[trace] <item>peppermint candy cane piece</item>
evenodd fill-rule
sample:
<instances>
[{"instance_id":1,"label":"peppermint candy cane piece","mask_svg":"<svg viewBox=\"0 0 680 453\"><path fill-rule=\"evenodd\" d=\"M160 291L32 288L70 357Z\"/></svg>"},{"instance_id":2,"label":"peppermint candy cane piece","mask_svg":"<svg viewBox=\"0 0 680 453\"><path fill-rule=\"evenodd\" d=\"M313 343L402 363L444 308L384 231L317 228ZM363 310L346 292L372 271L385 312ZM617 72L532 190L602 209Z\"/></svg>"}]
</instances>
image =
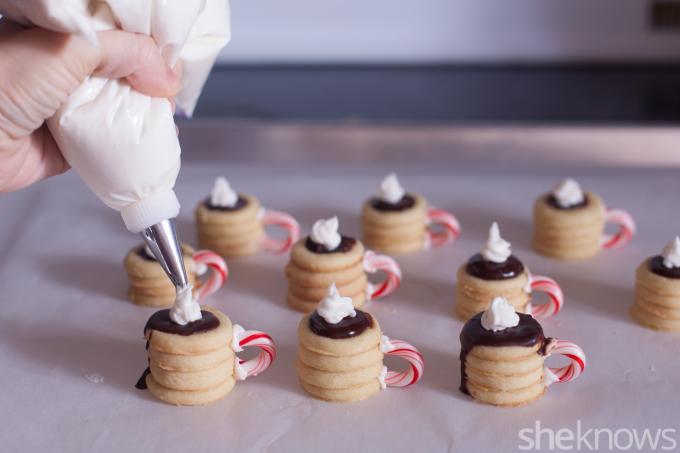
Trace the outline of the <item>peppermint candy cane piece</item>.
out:
<instances>
[{"instance_id":1,"label":"peppermint candy cane piece","mask_svg":"<svg viewBox=\"0 0 680 453\"><path fill-rule=\"evenodd\" d=\"M605 249L620 247L630 242L636 231L636 225L632 216L626 210L610 208L606 210L605 217L605 222L614 224L619 228L617 232L611 235L607 234L604 234L601 241L601 247Z\"/></svg>"},{"instance_id":2,"label":"peppermint candy cane piece","mask_svg":"<svg viewBox=\"0 0 680 453\"><path fill-rule=\"evenodd\" d=\"M235 377L239 380L244 380L251 376L255 376L262 372L271 366L276 357L276 347L274 342L270 336L263 332L255 330L246 330L241 326L236 323L233 327L233 336L231 346L235 353L241 352L245 347L256 347L260 350L257 356L249 360L242 360L237 357L235 361L234 371Z\"/></svg>"},{"instance_id":3,"label":"peppermint candy cane piece","mask_svg":"<svg viewBox=\"0 0 680 453\"><path fill-rule=\"evenodd\" d=\"M385 386L392 387L404 387L412 385L418 382L422 376L424 371L424 360L422 355L415 347L410 344L400 340L393 340L383 335L381 342L381 349L386 355L402 357L408 362L409 366L407 370L399 372L387 370L383 378ZM381 378L381 385L383 381Z\"/></svg>"},{"instance_id":4,"label":"peppermint candy cane piece","mask_svg":"<svg viewBox=\"0 0 680 453\"><path fill-rule=\"evenodd\" d=\"M206 281L201 283L197 290L197 300L201 300L219 290L226 282L228 278L228 268L223 258L217 254L209 250L198 250L193 256L197 269L197 273L201 275L205 274L208 270L212 271Z\"/></svg>"},{"instance_id":5,"label":"peppermint candy cane piece","mask_svg":"<svg viewBox=\"0 0 680 453\"><path fill-rule=\"evenodd\" d=\"M282 240L273 238L265 232L262 245L263 249L268 252L279 254L289 251L298 240L300 236L300 227L298 222L290 215L284 212L276 211L264 210L261 219L264 226L273 225L280 227L286 232L286 238Z\"/></svg>"},{"instance_id":6,"label":"peppermint candy cane piece","mask_svg":"<svg viewBox=\"0 0 680 453\"><path fill-rule=\"evenodd\" d=\"M562 309L564 302L564 296L561 288L556 281L548 277L537 275L531 275L530 278L531 279L530 286L531 291L541 292L547 294L550 300L548 303L537 305L531 304L530 314L535 318L548 318L554 316Z\"/></svg>"},{"instance_id":7,"label":"peppermint candy cane piece","mask_svg":"<svg viewBox=\"0 0 680 453\"><path fill-rule=\"evenodd\" d=\"M429 249L435 247L439 247L454 241L460 236L461 228L459 223L454 215L446 211L433 207L429 207L426 216L426 223L428 227L425 244L425 249ZM435 231L430 227L437 226L443 227L441 231Z\"/></svg>"},{"instance_id":8,"label":"peppermint candy cane piece","mask_svg":"<svg viewBox=\"0 0 680 453\"><path fill-rule=\"evenodd\" d=\"M564 383L576 379L586 369L586 357L584 352L579 346L572 342L563 340L555 340L548 348L546 357L554 353L560 354L566 357L570 360L569 364L563 367L557 368L548 368L544 371L551 374L545 378L546 386L556 382Z\"/></svg>"},{"instance_id":9,"label":"peppermint candy cane piece","mask_svg":"<svg viewBox=\"0 0 680 453\"><path fill-rule=\"evenodd\" d=\"M364 255L363 264L364 270L368 273L375 273L380 270L384 271L387 275L386 279L381 283L376 285L369 283L367 286L367 299L372 300L389 295L395 291L400 285L402 277L402 272L397 262L389 256L377 254L371 250L367 250Z\"/></svg>"}]
</instances>

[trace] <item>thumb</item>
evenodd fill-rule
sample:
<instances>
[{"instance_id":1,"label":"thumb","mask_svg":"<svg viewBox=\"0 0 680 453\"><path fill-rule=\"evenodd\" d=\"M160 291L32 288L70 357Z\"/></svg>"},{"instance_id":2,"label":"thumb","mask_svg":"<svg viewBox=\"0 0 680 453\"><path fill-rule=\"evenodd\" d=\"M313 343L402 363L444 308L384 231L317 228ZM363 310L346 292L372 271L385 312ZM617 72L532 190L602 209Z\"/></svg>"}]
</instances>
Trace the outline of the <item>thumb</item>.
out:
<instances>
[{"instance_id":1,"label":"thumb","mask_svg":"<svg viewBox=\"0 0 680 453\"><path fill-rule=\"evenodd\" d=\"M113 30L98 33L100 48L100 62L92 74L109 78L126 78L135 89L145 94L155 97L174 97L181 87L180 72L172 69L166 62L154 40L149 36L121 31Z\"/></svg>"}]
</instances>

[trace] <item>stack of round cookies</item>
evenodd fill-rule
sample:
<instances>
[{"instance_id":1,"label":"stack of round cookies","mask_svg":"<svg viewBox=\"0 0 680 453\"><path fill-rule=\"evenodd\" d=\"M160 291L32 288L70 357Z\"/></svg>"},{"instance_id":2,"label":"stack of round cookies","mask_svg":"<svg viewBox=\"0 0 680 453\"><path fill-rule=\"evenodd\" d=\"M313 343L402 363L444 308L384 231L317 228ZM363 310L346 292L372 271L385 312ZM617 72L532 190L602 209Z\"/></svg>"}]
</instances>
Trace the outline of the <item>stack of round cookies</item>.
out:
<instances>
[{"instance_id":1,"label":"stack of round cookies","mask_svg":"<svg viewBox=\"0 0 680 453\"><path fill-rule=\"evenodd\" d=\"M335 283L341 293L351 298L355 307L362 307L366 301L368 282L363 262L365 249L361 242L353 238L338 235L338 217L325 220L320 220L315 223L311 235L296 242L292 249L290 260L285 269L289 283L287 301L290 306L302 312L310 312L314 310L321 299L326 295L329 285Z\"/></svg>"},{"instance_id":2,"label":"stack of round cookies","mask_svg":"<svg viewBox=\"0 0 680 453\"><path fill-rule=\"evenodd\" d=\"M145 306L168 307L175 301L176 291L175 287L168 278L165 272L152 253L147 247L141 245L130 250L124 260L124 266L129 277L130 281L129 299L136 304ZM195 287L197 282L196 267L193 257L194 249L183 243L181 247L188 278L190 284Z\"/></svg>"},{"instance_id":3,"label":"stack of round cookies","mask_svg":"<svg viewBox=\"0 0 680 453\"><path fill-rule=\"evenodd\" d=\"M147 372L140 382L141 388L145 385L154 396L165 402L178 405L203 405L217 400L228 394L235 385L234 369L236 357L231 345L233 333L232 324L227 316L215 309L204 305L201 320L182 325L176 324L171 320L168 309L155 313L149 320L145 328L149 365Z\"/></svg>"},{"instance_id":4,"label":"stack of round cookies","mask_svg":"<svg viewBox=\"0 0 680 453\"><path fill-rule=\"evenodd\" d=\"M395 174L391 174L381 182L379 195L368 200L364 203L361 216L361 222L364 241L368 247L382 252L395 254L412 252L424 249L427 239L427 204L422 196L415 194L405 193Z\"/></svg>"},{"instance_id":5,"label":"stack of round cookies","mask_svg":"<svg viewBox=\"0 0 680 453\"><path fill-rule=\"evenodd\" d=\"M296 367L302 387L313 396L328 401L348 402L364 399L384 388L385 370L383 364L383 353L381 349L381 331L377 322L370 314L354 309L350 299L339 295L336 287L332 286L316 312L303 317L298 329L299 345Z\"/></svg>"}]
</instances>

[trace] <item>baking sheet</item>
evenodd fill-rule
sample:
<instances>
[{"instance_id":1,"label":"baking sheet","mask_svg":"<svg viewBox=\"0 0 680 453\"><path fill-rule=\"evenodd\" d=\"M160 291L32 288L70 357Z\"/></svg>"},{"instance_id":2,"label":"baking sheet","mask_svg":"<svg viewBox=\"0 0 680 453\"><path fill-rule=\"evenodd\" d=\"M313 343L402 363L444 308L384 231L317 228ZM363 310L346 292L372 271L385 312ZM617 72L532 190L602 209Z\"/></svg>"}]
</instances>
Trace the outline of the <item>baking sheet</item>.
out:
<instances>
[{"instance_id":1,"label":"baking sheet","mask_svg":"<svg viewBox=\"0 0 680 453\"><path fill-rule=\"evenodd\" d=\"M660 334L635 325L626 314L632 299L634 269L645 256L656 254L680 229L677 203L680 181L672 171L643 169L571 169L569 174L603 197L609 206L627 208L638 221L639 234L628 248L606 252L586 262L563 263L542 258L529 249L532 200L567 174L558 168L527 168L492 164L471 169L449 162L428 162L426 153L418 161L305 165L299 162L230 163L227 159L185 163L176 189L184 207L178 221L183 241L195 244L192 207L209 192L214 177L224 173L238 190L257 195L265 206L288 211L297 217L306 233L317 218L339 215L343 232L357 235L359 206L389 170L398 170L405 188L424 194L432 204L453 211L462 222L463 234L455 245L398 258L404 273L403 285L394 296L367 305L387 335L413 343L423 354L427 363L423 379L412 389L388 389L365 401L351 404L333 404L311 399L299 387L293 366L296 353L296 327L301 315L285 306L284 256L264 255L229 261L230 282L208 301L245 327L270 332L279 347L277 360L267 372L241 383L225 399L205 407L172 407L133 387L146 363L142 328L153 309L140 308L126 301L127 279L121 263L126 252L140 241L125 230L117 214L102 205L72 173L0 198L0 288L2 292L0 319L0 443L3 451L240 451L302 452L393 451L513 451L522 444L517 432L536 424L553 429L600 428L673 428L675 440L680 441L677 384L680 380L680 335ZM556 278L566 293L565 309L555 318L542 322L546 334L579 343L587 354L588 368L577 381L552 386L541 400L524 407L508 409L479 405L457 390L460 380L458 335L463 324L452 316L456 268L483 245L491 221L499 221L503 236L512 243L514 253L535 272Z\"/></svg>"}]
</instances>

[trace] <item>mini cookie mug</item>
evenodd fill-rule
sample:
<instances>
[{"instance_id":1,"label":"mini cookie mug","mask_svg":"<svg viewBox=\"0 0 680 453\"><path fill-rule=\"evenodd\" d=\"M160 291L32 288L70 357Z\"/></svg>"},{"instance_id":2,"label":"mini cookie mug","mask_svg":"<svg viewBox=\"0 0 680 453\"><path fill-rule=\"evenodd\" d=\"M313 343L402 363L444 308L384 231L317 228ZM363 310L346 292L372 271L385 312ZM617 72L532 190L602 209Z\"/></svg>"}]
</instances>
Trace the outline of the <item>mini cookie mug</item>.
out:
<instances>
[{"instance_id":1,"label":"mini cookie mug","mask_svg":"<svg viewBox=\"0 0 680 453\"><path fill-rule=\"evenodd\" d=\"M492 298L502 294L517 312L528 313L537 318L547 318L556 315L564 306L564 296L561 288L555 280L545 276L532 274L526 266L512 254L510 243L501 238L498 223L493 223L489 232L489 239L479 254L474 255L458 269L455 293L455 311L460 319L466 320L478 313L487 309ZM536 291L548 295L548 302L541 304L532 303L532 296Z\"/></svg>"},{"instance_id":2,"label":"mini cookie mug","mask_svg":"<svg viewBox=\"0 0 680 453\"><path fill-rule=\"evenodd\" d=\"M590 258L602 250L625 246L631 240L636 231L636 226L631 214L621 209L607 208L601 198L593 192L583 192L579 184L571 179L566 179L554 188L552 192L539 197L534 204L534 217L533 246L536 251L546 256L565 260ZM617 231L612 234L605 233L606 224L614 225Z\"/></svg>"},{"instance_id":3,"label":"mini cookie mug","mask_svg":"<svg viewBox=\"0 0 680 453\"><path fill-rule=\"evenodd\" d=\"M148 247L140 245L129 251L124 260L124 266L129 277L130 281L129 299L137 305L160 307L168 307L172 305L176 296L176 289ZM196 250L183 243L181 247L189 283L194 286L194 296L199 300L203 300L221 288L228 279L228 268L224 260L217 254L209 250Z\"/></svg>"},{"instance_id":4,"label":"mini cookie mug","mask_svg":"<svg viewBox=\"0 0 680 453\"><path fill-rule=\"evenodd\" d=\"M232 324L228 317L213 307L202 306L202 319L183 325L174 324L169 315L169 310L162 310L152 315L145 328L149 365L137 384L137 388L147 389L157 398L168 403L178 405L201 405L211 403L224 397L234 388L236 381L241 381L265 371L276 358L276 347L270 336L264 332L253 330L246 330L237 324ZM248 360L240 359L237 354L250 346L259 349L257 356Z\"/></svg>"},{"instance_id":5,"label":"mini cookie mug","mask_svg":"<svg viewBox=\"0 0 680 453\"><path fill-rule=\"evenodd\" d=\"M262 208L259 202L254 196L235 192L225 178L219 177L215 182L210 197L197 205L195 214L199 243L202 247L209 248L226 257L237 257L255 254L262 250L273 253L284 253L290 250L293 244L299 239L300 231L298 222L290 215L286 213ZM285 238L279 239L269 235L266 227L277 227L285 232Z\"/></svg>"},{"instance_id":6,"label":"mini cookie mug","mask_svg":"<svg viewBox=\"0 0 680 453\"><path fill-rule=\"evenodd\" d=\"M586 369L586 358L582 349L573 342L545 337L539 323L531 315L516 313L511 305L502 297L498 297L493 300L489 309L476 315L466 322L460 335L461 346L460 357L462 374L460 390L480 402L500 406L517 406L529 403L541 397L552 383L565 383L574 380ZM544 364L545 360L553 354L559 354L569 359L569 364L562 367L549 367Z\"/></svg>"},{"instance_id":7,"label":"mini cookie mug","mask_svg":"<svg viewBox=\"0 0 680 453\"><path fill-rule=\"evenodd\" d=\"M363 206L361 220L363 234L362 238L368 247L382 252L396 254L413 252L442 246L457 239L460 234L460 224L454 215L446 211L429 206L423 196L413 193L406 193L400 184L395 174L391 173L382 181L378 195L366 201Z\"/></svg>"},{"instance_id":8,"label":"mini cookie mug","mask_svg":"<svg viewBox=\"0 0 680 453\"><path fill-rule=\"evenodd\" d=\"M339 223L337 217L322 219L314 224L311 235L298 241L292 249L290 261L286 268L286 273L289 283L287 301L290 306L300 311L307 312L313 311L321 299L325 296L330 284L335 283L340 291L352 299L355 306L360 308L367 301L385 297L394 292L399 287L402 277L402 272L397 262L389 256L377 254L370 250L366 250L361 242L353 238L338 234ZM368 275L380 272L385 272L385 279L376 284L369 282Z\"/></svg>"},{"instance_id":9,"label":"mini cookie mug","mask_svg":"<svg viewBox=\"0 0 680 453\"><path fill-rule=\"evenodd\" d=\"M335 285L331 285L326 296L314 312L305 316L301 321L298 328L298 357L296 368L302 388L316 398L337 402L348 402L362 400L388 387L407 387L415 384L422 376L424 368L423 357L415 347L408 343L398 340L392 340L383 334L377 321L372 315L354 308L351 298L341 296ZM385 355L404 358L409 366L405 371L391 371L382 363Z\"/></svg>"}]
</instances>

